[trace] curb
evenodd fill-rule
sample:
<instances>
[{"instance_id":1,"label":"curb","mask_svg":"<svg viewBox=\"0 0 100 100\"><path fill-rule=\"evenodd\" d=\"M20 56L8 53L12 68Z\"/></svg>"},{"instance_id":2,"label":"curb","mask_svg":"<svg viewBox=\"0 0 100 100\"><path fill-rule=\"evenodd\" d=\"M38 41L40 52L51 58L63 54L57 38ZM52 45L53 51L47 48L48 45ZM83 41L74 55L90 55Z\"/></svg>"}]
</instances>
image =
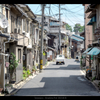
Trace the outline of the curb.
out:
<instances>
[{"instance_id":1,"label":"curb","mask_svg":"<svg viewBox=\"0 0 100 100\"><path fill-rule=\"evenodd\" d=\"M14 95L17 91L18 93L18 90L22 87L29 81L35 77L37 75L34 75L34 76L30 78L29 76L25 81L24 79L23 83L19 86L18 85L17 89L15 89L9 94L3 95L5 96L9 96Z\"/></svg>"},{"instance_id":2,"label":"curb","mask_svg":"<svg viewBox=\"0 0 100 100\"><path fill-rule=\"evenodd\" d=\"M100 90L99 89L94 82L91 82L95 87L98 92L100 93Z\"/></svg>"},{"instance_id":3,"label":"curb","mask_svg":"<svg viewBox=\"0 0 100 100\"><path fill-rule=\"evenodd\" d=\"M82 70L80 70L82 74L82 76L83 74L85 79L86 79L93 84L93 85L100 94L100 91L98 87L97 87L95 83L90 80L87 79L85 75L87 73Z\"/></svg>"},{"instance_id":4,"label":"curb","mask_svg":"<svg viewBox=\"0 0 100 100\"><path fill-rule=\"evenodd\" d=\"M39 74L41 72L38 71L35 75L30 78L29 76L26 80L24 80L22 84L17 87L17 89L15 88L10 94L6 94L0 95L1 96L11 96L12 94L12 96L19 91L20 88L22 87L29 81ZM51 62L47 62L49 63L44 67L42 68L45 69L52 61ZM19 84L20 84L20 83L19 82Z\"/></svg>"}]
</instances>

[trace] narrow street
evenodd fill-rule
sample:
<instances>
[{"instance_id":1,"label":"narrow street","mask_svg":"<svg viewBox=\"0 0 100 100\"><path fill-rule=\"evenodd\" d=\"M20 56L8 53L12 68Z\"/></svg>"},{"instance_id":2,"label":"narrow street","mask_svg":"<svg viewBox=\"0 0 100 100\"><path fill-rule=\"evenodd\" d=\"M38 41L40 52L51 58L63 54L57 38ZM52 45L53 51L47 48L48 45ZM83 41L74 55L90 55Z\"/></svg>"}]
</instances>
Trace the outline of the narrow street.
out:
<instances>
[{"instance_id":1,"label":"narrow street","mask_svg":"<svg viewBox=\"0 0 100 100\"><path fill-rule=\"evenodd\" d=\"M92 84L93 83L89 82L85 77L84 79L84 74L83 76L80 70L80 66L79 68L80 63L76 62L75 63L75 59L66 59L66 61L65 65L57 65L55 64L57 63L53 62L40 73L35 77L27 83L15 94L12 96L51 96L49 95L54 96L62 95L65 96L72 96L70 95L75 96L100 96L100 92L99 94L98 92Z\"/></svg>"}]
</instances>

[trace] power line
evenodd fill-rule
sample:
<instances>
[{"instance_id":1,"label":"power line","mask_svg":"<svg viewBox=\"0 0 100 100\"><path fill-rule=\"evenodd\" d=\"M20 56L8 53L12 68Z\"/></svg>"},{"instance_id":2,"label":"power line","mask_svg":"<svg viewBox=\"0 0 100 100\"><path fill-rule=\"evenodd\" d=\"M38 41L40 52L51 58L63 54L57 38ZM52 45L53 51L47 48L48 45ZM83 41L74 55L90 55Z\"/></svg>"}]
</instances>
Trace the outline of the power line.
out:
<instances>
[{"instance_id":1,"label":"power line","mask_svg":"<svg viewBox=\"0 0 100 100\"><path fill-rule=\"evenodd\" d=\"M40 5L39 5L36 10L35 12L36 14L36 12Z\"/></svg>"},{"instance_id":2,"label":"power line","mask_svg":"<svg viewBox=\"0 0 100 100\"><path fill-rule=\"evenodd\" d=\"M46 8L45 10L47 13L47 15L49 15L47 11Z\"/></svg>"},{"instance_id":3,"label":"power line","mask_svg":"<svg viewBox=\"0 0 100 100\"><path fill-rule=\"evenodd\" d=\"M78 21L79 20L83 22L85 21L83 21L77 17L78 16L71 14L73 13L68 14L72 16Z\"/></svg>"},{"instance_id":4,"label":"power line","mask_svg":"<svg viewBox=\"0 0 100 100\"><path fill-rule=\"evenodd\" d=\"M74 12L69 9L67 5L66 7L69 11L73 13L77 13L79 11L83 9L82 7L80 10Z\"/></svg>"},{"instance_id":5,"label":"power line","mask_svg":"<svg viewBox=\"0 0 100 100\"><path fill-rule=\"evenodd\" d=\"M66 10L70 13L71 13L75 14L77 13L71 12L68 10ZM82 16L84 15L82 15L78 14L76 15Z\"/></svg>"},{"instance_id":6,"label":"power line","mask_svg":"<svg viewBox=\"0 0 100 100\"><path fill-rule=\"evenodd\" d=\"M76 8L76 9L80 6L76 6L78 7L71 8L71 10Z\"/></svg>"},{"instance_id":7,"label":"power line","mask_svg":"<svg viewBox=\"0 0 100 100\"><path fill-rule=\"evenodd\" d=\"M42 12L42 9L37 12L36 13L40 12L41 10Z\"/></svg>"},{"instance_id":8,"label":"power line","mask_svg":"<svg viewBox=\"0 0 100 100\"><path fill-rule=\"evenodd\" d=\"M76 14L82 16L84 15L77 14L76 12L73 12L68 9L66 11L70 12L71 13Z\"/></svg>"},{"instance_id":9,"label":"power line","mask_svg":"<svg viewBox=\"0 0 100 100\"><path fill-rule=\"evenodd\" d=\"M73 13L77 13L77 12L82 10L83 8L77 11L73 12L67 7L68 10Z\"/></svg>"},{"instance_id":10,"label":"power line","mask_svg":"<svg viewBox=\"0 0 100 100\"><path fill-rule=\"evenodd\" d=\"M83 22L82 20L80 20L78 17L76 18L74 14L74 18L78 21L79 20ZM72 17L73 15L71 15ZM71 13L72 14L72 13ZM70 14L69 15L70 15ZM78 18L78 19L77 18Z\"/></svg>"},{"instance_id":11,"label":"power line","mask_svg":"<svg viewBox=\"0 0 100 100\"><path fill-rule=\"evenodd\" d=\"M76 23L74 23L68 18L66 14L65 15L70 21L71 22L74 24Z\"/></svg>"},{"instance_id":12,"label":"power line","mask_svg":"<svg viewBox=\"0 0 100 100\"><path fill-rule=\"evenodd\" d=\"M55 5L52 6L57 7ZM58 10L57 8L56 11Z\"/></svg>"},{"instance_id":13,"label":"power line","mask_svg":"<svg viewBox=\"0 0 100 100\"><path fill-rule=\"evenodd\" d=\"M80 19L74 14L74 17L77 19L78 18L80 21L83 21ZM68 10L70 9L67 8ZM67 10L66 10L67 11ZM72 13L71 14L72 14ZM72 15L73 16L73 15ZM76 17L75 16L76 16ZM76 18L77 17L77 18Z\"/></svg>"},{"instance_id":14,"label":"power line","mask_svg":"<svg viewBox=\"0 0 100 100\"><path fill-rule=\"evenodd\" d=\"M83 8L77 11L76 10L76 14L77 12L82 10Z\"/></svg>"},{"instance_id":15,"label":"power line","mask_svg":"<svg viewBox=\"0 0 100 100\"><path fill-rule=\"evenodd\" d=\"M68 18L68 17L65 13L65 16L69 19L69 21L74 24L73 27L74 25L75 27L75 23L72 22L72 20L70 20L70 18ZM73 25L69 25L71 26Z\"/></svg>"},{"instance_id":16,"label":"power line","mask_svg":"<svg viewBox=\"0 0 100 100\"><path fill-rule=\"evenodd\" d=\"M57 7L58 8L60 7L54 4L51 4Z\"/></svg>"},{"instance_id":17,"label":"power line","mask_svg":"<svg viewBox=\"0 0 100 100\"><path fill-rule=\"evenodd\" d=\"M50 7L50 9L51 11L55 19L56 19L55 16L52 11Z\"/></svg>"}]
</instances>

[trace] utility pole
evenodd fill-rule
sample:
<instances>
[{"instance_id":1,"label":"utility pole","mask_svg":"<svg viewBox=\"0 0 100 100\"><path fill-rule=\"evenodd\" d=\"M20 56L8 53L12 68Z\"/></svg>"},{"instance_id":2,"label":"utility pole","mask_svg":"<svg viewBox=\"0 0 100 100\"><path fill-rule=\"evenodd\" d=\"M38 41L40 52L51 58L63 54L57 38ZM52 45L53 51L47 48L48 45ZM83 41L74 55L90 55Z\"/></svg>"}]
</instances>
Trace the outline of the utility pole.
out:
<instances>
[{"instance_id":1,"label":"utility pole","mask_svg":"<svg viewBox=\"0 0 100 100\"><path fill-rule=\"evenodd\" d=\"M49 16L50 14L50 10L51 4L49 4Z\"/></svg>"},{"instance_id":2,"label":"utility pole","mask_svg":"<svg viewBox=\"0 0 100 100\"><path fill-rule=\"evenodd\" d=\"M71 54L72 42L72 38L71 40L72 33L70 31L70 57L71 59Z\"/></svg>"},{"instance_id":3,"label":"utility pole","mask_svg":"<svg viewBox=\"0 0 100 100\"><path fill-rule=\"evenodd\" d=\"M40 54L40 73L43 67L43 37L44 25L44 10L45 4L41 4L42 10L42 20L41 33L41 41Z\"/></svg>"},{"instance_id":4,"label":"utility pole","mask_svg":"<svg viewBox=\"0 0 100 100\"><path fill-rule=\"evenodd\" d=\"M48 9L49 7L49 21L50 21L50 12L51 5L50 3ZM51 22L49 22L48 33L50 33L50 23Z\"/></svg>"},{"instance_id":5,"label":"utility pole","mask_svg":"<svg viewBox=\"0 0 100 100\"><path fill-rule=\"evenodd\" d=\"M60 3L59 5L59 24L60 22L59 29L59 55L61 52L61 44L60 46L61 38L61 30L60 29L61 25L60 12Z\"/></svg>"}]
</instances>

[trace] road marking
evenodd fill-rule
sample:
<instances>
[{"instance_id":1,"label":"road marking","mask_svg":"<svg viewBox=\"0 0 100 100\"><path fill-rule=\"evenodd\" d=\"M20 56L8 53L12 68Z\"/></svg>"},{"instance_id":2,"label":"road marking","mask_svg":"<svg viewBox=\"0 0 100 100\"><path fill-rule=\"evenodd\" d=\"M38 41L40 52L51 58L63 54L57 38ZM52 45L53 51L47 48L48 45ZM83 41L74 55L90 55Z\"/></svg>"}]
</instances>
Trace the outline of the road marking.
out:
<instances>
[{"instance_id":1,"label":"road marking","mask_svg":"<svg viewBox=\"0 0 100 100\"><path fill-rule=\"evenodd\" d=\"M84 75L86 74L84 72L80 70L81 74Z\"/></svg>"},{"instance_id":2,"label":"road marking","mask_svg":"<svg viewBox=\"0 0 100 100\"><path fill-rule=\"evenodd\" d=\"M80 77L77 77L78 79L82 81L86 81L86 80Z\"/></svg>"}]
</instances>

